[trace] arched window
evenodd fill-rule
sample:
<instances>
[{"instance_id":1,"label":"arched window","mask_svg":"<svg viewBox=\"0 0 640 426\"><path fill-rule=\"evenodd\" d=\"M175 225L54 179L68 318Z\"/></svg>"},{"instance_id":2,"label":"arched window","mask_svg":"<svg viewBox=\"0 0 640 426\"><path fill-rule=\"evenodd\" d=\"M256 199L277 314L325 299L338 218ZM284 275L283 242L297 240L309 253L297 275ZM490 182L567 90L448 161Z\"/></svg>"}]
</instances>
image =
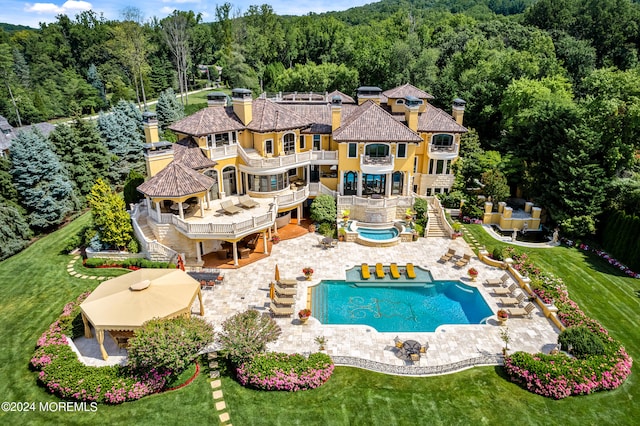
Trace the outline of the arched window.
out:
<instances>
[{"instance_id":1,"label":"arched window","mask_svg":"<svg viewBox=\"0 0 640 426\"><path fill-rule=\"evenodd\" d=\"M374 158L389 157L389 145L383 144L370 144L365 147L365 155L370 156L368 157Z\"/></svg>"},{"instance_id":2,"label":"arched window","mask_svg":"<svg viewBox=\"0 0 640 426\"><path fill-rule=\"evenodd\" d=\"M228 166L223 169L222 175L223 177L223 186L226 196L234 195L237 194L236 170L234 166Z\"/></svg>"},{"instance_id":3,"label":"arched window","mask_svg":"<svg viewBox=\"0 0 640 426\"><path fill-rule=\"evenodd\" d=\"M211 200L219 199L218 174L215 169L209 169L204 172L204 175L210 177L214 180L214 184L212 186L209 191Z\"/></svg>"},{"instance_id":4,"label":"arched window","mask_svg":"<svg viewBox=\"0 0 640 426\"><path fill-rule=\"evenodd\" d=\"M286 154L295 154L295 145L296 137L294 133L288 133L284 135L283 136L283 149Z\"/></svg>"},{"instance_id":5,"label":"arched window","mask_svg":"<svg viewBox=\"0 0 640 426\"><path fill-rule=\"evenodd\" d=\"M401 172L397 171L392 174L392 186L391 191L392 195L401 195L402 193L403 188L404 174Z\"/></svg>"},{"instance_id":6,"label":"arched window","mask_svg":"<svg viewBox=\"0 0 640 426\"><path fill-rule=\"evenodd\" d=\"M397 99L396 102L396 104L403 104L405 103L404 99Z\"/></svg>"},{"instance_id":7,"label":"arched window","mask_svg":"<svg viewBox=\"0 0 640 426\"><path fill-rule=\"evenodd\" d=\"M343 189L344 195L357 195L357 184L358 176L356 172L351 171L344 173L344 187Z\"/></svg>"}]
</instances>

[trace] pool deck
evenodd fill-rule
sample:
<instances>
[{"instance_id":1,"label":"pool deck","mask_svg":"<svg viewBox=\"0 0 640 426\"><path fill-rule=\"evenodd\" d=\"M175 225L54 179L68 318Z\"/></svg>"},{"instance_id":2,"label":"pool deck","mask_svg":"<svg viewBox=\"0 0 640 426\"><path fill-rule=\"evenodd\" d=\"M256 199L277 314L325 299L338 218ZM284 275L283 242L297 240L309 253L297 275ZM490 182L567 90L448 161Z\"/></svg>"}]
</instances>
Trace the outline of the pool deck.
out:
<instances>
[{"instance_id":1,"label":"pool deck","mask_svg":"<svg viewBox=\"0 0 640 426\"><path fill-rule=\"evenodd\" d=\"M314 339L320 335L326 338L326 351L337 364L352 365L393 374L426 375L455 371L476 364L500 364L503 344L499 332L508 327L510 338L509 351L547 352L555 346L559 331L536 307L531 318L510 318L506 327L499 326L494 315L483 325L447 325L439 327L435 332L413 333L399 333L379 332L369 326L322 325L313 317L305 324L300 324L296 314L291 318L275 318L283 331L278 341L269 345L269 350L291 353L306 353L318 351L318 346ZM503 270L486 265L473 256L469 265L458 270L451 261L443 265L437 261L451 246L459 253L473 253L462 238L451 240L447 238L420 238L419 242L403 243L389 248L367 247L354 243L340 242L336 248L322 249L320 243L321 235L311 233L295 239L282 241L273 247L271 256L236 270L224 270L224 283L212 289L204 290L205 317L219 331L224 320L237 313L251 308L268 313L269 299L269 283L273 280L276 263L279 268L281 278L298 279L295 312L307 306L307 287L326 279L343 280L347 269L365 262L371 266L379 262L387 265L393 261L400 266L411 263L429 270L435 280L461 280L467 284L476 286L494 312L498 310L497 300L482 283L485 279L502 277ZM430 344L427 353L416 364L398 359L394 349L394 339L397 335L402 341L411 339ZM472 266L480 271L476 282L470 282L465 271ZM305 281L301 269L307 266L314 268L313 280ZM194 304L192 312L198 311Z\"/></svg>"}]
</instances>

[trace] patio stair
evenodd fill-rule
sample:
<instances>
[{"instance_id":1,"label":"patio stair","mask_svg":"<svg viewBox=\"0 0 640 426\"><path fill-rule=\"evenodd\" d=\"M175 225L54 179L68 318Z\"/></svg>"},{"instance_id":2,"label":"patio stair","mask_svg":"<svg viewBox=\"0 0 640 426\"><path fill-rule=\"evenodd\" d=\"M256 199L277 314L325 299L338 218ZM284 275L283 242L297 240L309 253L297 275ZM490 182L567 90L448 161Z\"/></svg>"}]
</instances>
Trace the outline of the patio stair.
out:
<instances>
[{"instance_id":1,"label":"patio stair","mask_svg":"<svg viewBox=\"0 0 640 426\"><path fill-rule=\"evenodd\" d=\"M429 220L428 220L426 236L429 237L450 237L443 223L444 219L435 213L435 211L431 205L429 205L428 214Z\"/></svg>"},{"instance_id":2,"label":"patio stair","mask_svg":"<svg viewBox=\"0 0 640 426\"><path fill-rule=\"evenodd\" d=\"M142 232L146 238L146 239L151 240L155 240L156 238L152 228L148 225L146 216L145 216L138 218L138 223Z\"/></svg>"}]
</instances>

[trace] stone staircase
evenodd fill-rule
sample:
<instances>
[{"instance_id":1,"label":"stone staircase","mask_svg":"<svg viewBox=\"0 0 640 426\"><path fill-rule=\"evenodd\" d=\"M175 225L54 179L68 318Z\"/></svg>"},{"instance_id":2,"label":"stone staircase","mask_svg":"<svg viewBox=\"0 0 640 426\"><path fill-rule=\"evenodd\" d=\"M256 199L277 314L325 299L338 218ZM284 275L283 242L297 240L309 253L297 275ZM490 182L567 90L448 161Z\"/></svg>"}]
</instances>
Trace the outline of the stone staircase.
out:
<instances>
[{"instance_id":1,"label":"stone staircase","mask_svg":"<svg viewBox=\"0 0 640 426\"><path fill-rule=\"evenodd\" d=\"M436 214L435 209L429 204L428 215L429 219L427 224L426 237L449 237L449 234L446 229L443 223L445 219Z\"/></svg>"},{"instance_id":2,"label":"stone staircase","mask_svg":"<svg viewBox=\"0 0 640 426\"><path fill-rule=\"evenodd\" d=\"M138 219L138 223L140 227L141 230L146 238L146 239L151 240L155 240L156 238L152 228L148 225L147 220L147 216L143 216Z\"/></svg>"}]
</instances>

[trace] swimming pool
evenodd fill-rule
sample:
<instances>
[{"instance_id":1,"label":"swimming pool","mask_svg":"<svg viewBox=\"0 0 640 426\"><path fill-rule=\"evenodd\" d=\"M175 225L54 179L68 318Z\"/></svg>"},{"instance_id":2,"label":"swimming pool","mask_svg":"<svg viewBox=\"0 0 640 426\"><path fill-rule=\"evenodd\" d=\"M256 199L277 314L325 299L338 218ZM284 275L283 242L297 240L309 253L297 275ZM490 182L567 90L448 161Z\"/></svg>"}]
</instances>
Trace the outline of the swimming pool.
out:
<instances>
[{"instance_id":1,"label":"swimming pool","mask_svg":"<svg viewBox=\"0 0 640 426\"><path fill-rule=\"evenodd\" d=\"M389 228L384 228L380 229L372 228L358 227L357 230L361 237L367 238L367 239L379 241L390 240L397 237L399 235L399 231L395 227Z\"/></svg>"},{"instance_id":2,"label":"swimming pool","mask_svg":"<svg viewBox=\"0 0 640 426\"><path fill-rule=\"evenodd\" d=\"M389 286L384 285L385 280L376 280L367 285L365 281L355 282L336 280L323 281L312 289L312 315L323 324L366 325L374 328L380 332L433 332L442 324L480 324L493 313L477 289L466 285L459 281L410 282L404 285L395 281L387 281Z\"/></svg>"}]
</instances>

